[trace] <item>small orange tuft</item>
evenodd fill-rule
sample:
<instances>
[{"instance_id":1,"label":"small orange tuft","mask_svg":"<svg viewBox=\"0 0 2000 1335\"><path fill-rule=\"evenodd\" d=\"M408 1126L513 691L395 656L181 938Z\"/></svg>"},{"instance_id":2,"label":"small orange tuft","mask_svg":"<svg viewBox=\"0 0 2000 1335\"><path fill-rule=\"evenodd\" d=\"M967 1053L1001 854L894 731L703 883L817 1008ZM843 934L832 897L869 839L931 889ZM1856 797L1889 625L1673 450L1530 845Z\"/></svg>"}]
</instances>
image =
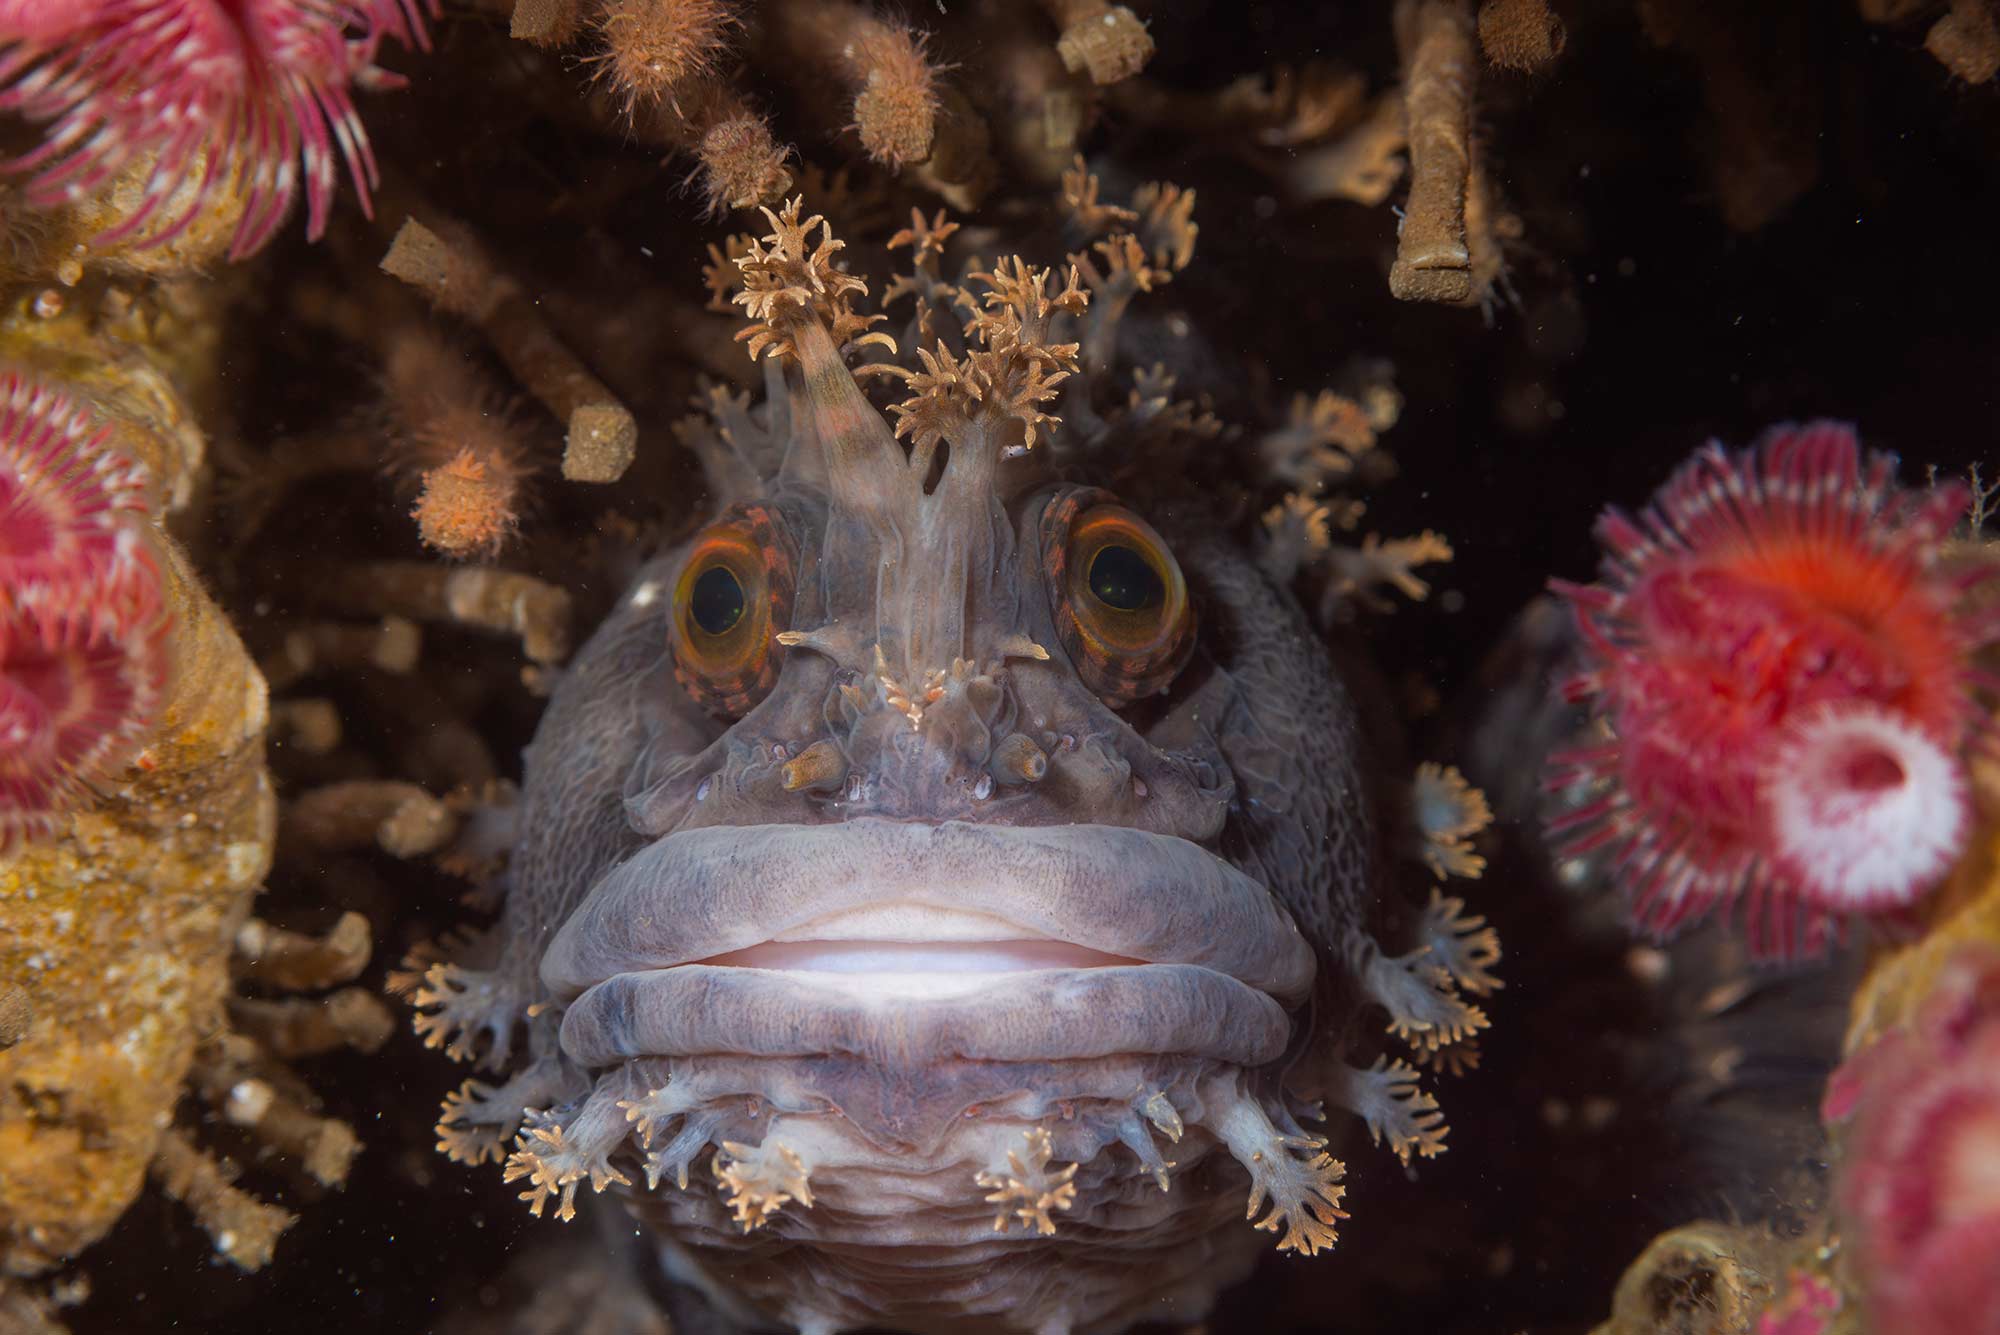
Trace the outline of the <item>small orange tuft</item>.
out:
<instances>
[{"instance_id":1,"label":"small orange tuft","mask_svg":"<svg viewBox=\"0 0 2000 1335\"><path fill-rule=\"evenodd\" d=\"M517 501L518 479L505 466L492 466L467 446L442 465L423 472L419 495L411 512L425 545L455 558L493 558L518 527Z\"/></svg>"},{"instance_id":2,"label":"small orange tuft","mask_svg":"<svg viewBox=\"0 0 2000 1335\"><path fill-rule=\"evenodd\" d=\"M534 470L518 424L510 418L503 401L461 351L423 329L412 327L391 335L385 360L385 395L396 426L392 472L417 491L411 513L425 545L453 559L492 560L518 529L526 479Z\"/></svg>"}]
</instances>

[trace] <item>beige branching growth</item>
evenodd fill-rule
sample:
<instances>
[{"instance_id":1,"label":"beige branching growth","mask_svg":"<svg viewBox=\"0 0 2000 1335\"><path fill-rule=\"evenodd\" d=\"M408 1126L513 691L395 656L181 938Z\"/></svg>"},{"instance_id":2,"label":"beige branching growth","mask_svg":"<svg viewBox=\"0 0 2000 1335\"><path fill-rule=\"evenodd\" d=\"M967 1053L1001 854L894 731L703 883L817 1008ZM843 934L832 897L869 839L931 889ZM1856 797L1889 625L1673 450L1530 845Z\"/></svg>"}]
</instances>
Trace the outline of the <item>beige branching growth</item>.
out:
<instances>
[{"instance_id":1,"label":"beige branching growth","mask_svg":"<svg viewBox=\"0 0 2000 1335\"><path fill-rule=\"evenodd\" d=\"M1094 365L1110 365L1115 350L1116 326L1135 295L1163 286L1192 260L1199 227L1191 220L1196 194L1169 183L1155 182L1141 187L1132 198L1137 225L1131 230L1115 232L1067 258L1096 300L1082 342L1085 360ZM1095 179L1086 174L1070 183L1078 199L1096 199Z\"/></svg>"},{"instance_id":2,"label":"beige branching growth","mask_svg":"<svg viewBox=\"0 0 2000 1335\"><path fill-rule=\"evenodd\" d=\"M1361 403L1324 388L1316 395L1294 394L1285 426L1266 433L1257 441L1257 452L1267 475L1306 494L1314 494L1330 480L1351 475L1359 459L1377 445L1377 433L1370 415Z\"/></svg>"},{"instance_id":3,"label":"beige branching growth","mask_svg":"<svg viewBox=\"0 0 2000 1335\"><path fill-rule=\"evenodd\" d=\"M1445 950L1436 948L1437 932L1415 950L1400 956L1376 955L1365 968L1364 982L1369 995L1388 1012L1387 1032L1408 1044L1422 1066L1440 1049L1458 1045L1491 1026L1483 1010L1465 1000L1458 991L1460 976L1489 992L1499 983L1486 969L1497 960L1497 939L1489 943L1479 935L1479 926L1468 921L1464 924L1470 934L1461 949L1451 928L1444 928ZM1492 945L1491 955L1483 948Z\"/></svg>"},{"instance_id":4,"label":"beige branching growth","mask_svg":"<svg viewBox=\"0 0 2000 1335\"><path fill-rule=\"evenodd\" d=\"M1385 1143L1406 1166L1414 1155L1431 1159L1445 1151L1448 1129L1434 1097L1420 1089L1418 1070L1405 1061L1380 1058L1367 1070L1346 1068L1337 1101L1363 1118L1375 1144Z\"/></svg>"},{"instance_id":5,"label":"beige branching growth","mask_svg":"<svg viewBox=\"0 0 2000 1335\"><path fill-rule=\"evenodd\" d=\"M1276 1249L1313 1255L1337 1242L1336 1224L1349 1216L1338 1207L1345 1190L1340 1185L1345 1166L1324 1151L1325 1141L1315 1136L1282 1134L1249 1095L1238 1094L1211 1125L1252 1179L1245 1216L1261 1231L1282 1232ZM1262 1219L1257 1217L1268 1199L1271 1207Z\"/></svg>"},{"instance_id":6,"label":"beige branching growth","mask_svg":"<svg viewBox=\"0 0 2000 1335\"><path fill-rule=\"evenodd\" d=\"M1057 424L1061 419L1040 409L1057 395L1059 385L1078 369L1078 344L1053 342L1053 321L1058 314L1081 315L1090 301L1073 266L1057 287L1048 268L1036 269L1016 255L966 280L985 289L975 301L965 329L974 345L961 360L943 342L916 351L922 370L914 372L887 363L863 369L904 379L911 396L889 409L897 418L895 435L912 438L920 452L927 454L941 440L963 442L968 431L1009 423L1019 426L1019 439L1005 447L1003 454L1032 450L1043 427Z\"/></svg>"},{"instance_id":7,"label":"beige branching growth","mask_svg":"<svg viewBox=\"0 0 2000 1335\"><path fill-rule=\"evenodd\" d=\"M419 290L442 310L460 316L479 329L516 378L568 428L562 475L573 481L612 482L622 476L636 452L637 422L614 394L557 338L520 282L498 270L465 227L445 224L437 232L412 218L404 223L379 267Z\"/></svg>"},{"instance_id":8,"label":"beige branching growth","mask_svg":"<svg viewBox=\"0 0 2000 1335\"><path fill-rule=\"evenodd\" d=\"M1402 155L1408 143L1403 105L1392 93L1380 96L1337 135L1285 158L1282 172L1288 187L1302 199L1342 199L1370 207L1384 203L1404 174Z\"/></svg>"},{"instance_id":9,"label":"beige branching growth","mask_svg":"<svg viewBox=\"0 0 2000 1335\"><path fill-rule=\"evenodd\" d=\"M746 1235L765 1225L786 1204L795 1201L803 1208L812 1208L813 1200L809 1184L809 1169L798 1152L769 1138L754 1148L737 1142L724 1142L711 1164L735 1221Z\"/></svg>"},{"instance_id":10,"label":"beige branching growth","mask_svg":"<svg viewBox=\"0 0 2000 1335\"><path fill-rule=\"evenodd\" d=\"M512 1183L524 1177L528 1179L528 1189L519 1194L519 1199L528 1204L530 1213L539 1218L550 1200L559 1199L555 1217L562 1222L570 1222L575 1216L574 1198L576 1186L584 1176L582 1168L567 1163L564 1127L558 1124L536 1127L522 1133L503 1170L503 1182Z\"/></svg>"},{"instance_id":11,"label":"beige branching growth","mask_svg":"<svg viewBox=\"0 0 2000 1335\"><path fill-rule=\"evenodd\" d=\"M839 346L861 336L860 342L879 342L893 349L893 342L883 333L863 333L883 316L860 316L850 309L853 298L867 295L866 281L839 268L832 259L847 243L833 238L830 225L818 214L800 221L803 199L795 196L777 213L762 209L773 230L761 240L753 240L737 262L744 288L731 298L753 322L736 337L748 343L750 358L798 356L794 335L803 320L819 320ZM815 227L821 228L818 245L808 248L808 236Z\"/></svg>"},{"instance_id":12,"label":"beige branching growth","mask_svg":"<svg viewBox=\"0 0 2000 1335\"><path fill-rule=\"evenodd\" d=\"M1207 394L1194 401L1176 396L1177 380L1159 363L1148 369L1135 369L1125 405L1106 415L1111 426L1129 445L1131 461L1144 460L1147 468L1174 468L1201 452L1232 431L1212 413Z\"/></svg>"},{"instance_id":13,"label":"beige branching growth","mask_svg":"<svg viewBox=\"0 0 2000 1335\"><path fill-rule=\"evenodd\" d=\"M944 209L937 210L933 218L926 222L921 210L912 207L910 224L894 233L886 244L891 251L907 246L912 249L912 273L895 275L883 293L884 306L908 295L915 302L914 347L929 347L941 338L935 319L941 311L962 300L962 288L944 279L940 267L945 245L959 229L959 224L948 220Z\"/></svg>"},{"instance_id":14,"label":"beige branching growth","mask_svg":"<svg viewBox=\"0 0 2000 1335\"><path fill-rule=\"evenodd\" d=\"M1097 236L1113 230L1128 228L1138 220L1138 213L1131 208L1099 202L1100 183L1096 175L1088 170L1085 159L1078 153L1072 165L1061 177L1061 196L1076 229L1086 236Z\"/></svg>"},{"instance_id":15,"label":"beige branching growth","mask_svg":"<svg viewBox=\"0 0 2000 1335\"><path fill-rule=\"evenodd\" d=\"M1397 0L1395 24L1404 67L1404 93L1412 182L1390 281L1391 293L1401 299L1465 304L1475 296L1465 222L1467 184L1471 165L1471 106L1478 72L1469 0Z\"/></svg>"},{"instance_id":16,"label":"beige branching growth","mask_svg":"<svg viewBox=\"0 0 2000 1335\"><path fill-rule=\"evenodd\" d=\"M1439 880L1451 876L1477 880L1485 868L1485 860L1472 850L1471 839L1492 823L1492 811L1483 793L1468 782L1456 768L1426 762L1419 765L1412 781L1412 808L1421 844L1420 855Z\"/></svg>"},{"instance_id":17,"label":"beige branching growth","mask_svg":"<svg viewBox=\"0 0 2000 1335\"><path fill-rule=\"evenodd\" d=\"M749 234L737 233L727 236L719 247L715 242L706 245L708 260L702 267L703 283L710 294L703 309L722 314L736 314L734 297L742 288L742 274L738 263L749 251L755 240Z\"/></svg>"},{"instance_id":18,"label":"beige branching growth","mask_svg":"<svg viewBox=\"0 0 2000 1335\"><path fill-rule=\"evenodd\" d=\"M631 1181L613 1166L610 1157L626 1143L629 1128L618 1095L629 1090L629 1077L618 1074L606 1077L579 1109L569 1114L529 1113L530 1126L517 1137L515 1150L503 1168L503 1181L510 1182L526 1177L530 1188L519 1195L537 1218L550 1200L557 1200L556 1218L565 1223L574 1218L576 1187L587 1179L595 1194L614 1184L629 1186Z\"/></svg>"},{"instance_id":19,"label":"beige branching growth","mask_svg":"<svg viewBox=\"0 0 2000 1335\"><path fill-rule=\"evenodd\" d=\"M1107 0L1041 0L1042 5L1061 32L1056 47L1065 67L1072 73L1087 73L1098 86L1117 83L1139 73L1154 55L1154 45L1143 22L1126 6L1109 4Z\"/></svg>"},{"instance_id":20,"label":"beige branching growth","mask_svg":"<svg viewBox=\"0 0 2000 1335\"><path fill-rule=\"evenodd\" d=\"M428 963L414 981L406 974L391 977L391 987L407 993L416 1012L412 1026L427 1048L440 1049L453 1061L470 1061L480 1055L479 1044L482 1035L488 1033L487 1018L500 1004L498 979L490 972L466 969L455 963L439 960Z\"/></svg>"},{"instance_id":21,"label":"beige branching growth","mask_svg":"<svg viewBox=\"0 0 2000 1335\"><path fill-rule=\"evenodd\" d=\"M912 265L934 275L945 244L959 228L960 224L948 220L944 209L937 210L933 219L926 221L920 209L911 209L911 223L891 236L886 245L891 251L906 246L912 247ZM885 300L892 298L896 289L893 283ZM898 282L907 282L899 277Z\"/></svg>"},{"instance_id":22,"label":"beige branching growth","mask_svg":"<svg viewBox=\"0 0 2000 1335\"><path fill-rule=\"evenodd\" d=\"M1503 957L1497 930L1487 925L1484 916L1466 914L1464 900L1446 895L1433 886L1423 919L1422 934L1433 958L1460 988L1472 995L1485 998L1505 985L1492 971Z\"/></svg>"},{"instance_id":23,"label":"beige branching growth","mask_svg":"<svg viewBox=\"0 0 2000 1335\"><path fill-rule=\"evenodd\" d=\"M1260 566L1282 583L1289 583L1301 569L1320 560L1331 545L1332 507L1304 493L1295 491L1287 494L1260 517L1266 537L1258 557Z\"/></svg>"},{"instance_id":24,"label":"beige branching growth","mask_svg":"<svg viewBox=\"0 0 2000 1335\"><path fill-rule=\"evenodd\" d=\"M1391 587L1413 601L1426 599L1430 586L1414 574L1415 567L1452 560L1453 550L1442 536L1426 530L1413 538L1382 540L1378 534L1366 534L1359 549L1336 547L1328 553L1333 572L1327 590L1329 597L1352 599L1378 611L1387 611L1391 605L1378 590Z\"/></svg>"},{"instance_id":25,"label":"beige branching growth","mask_svg":"<svg viewBox=\"0 0 2000 1335\"><path fill-rule=\"evenodd\" d=\"M271 1261L277 1240L296 1218L291 1212L256 1200L233 1185L231 1172L192 1143L183 1132L171 1128L161 1136L151 1166L152 1176L164 1194L186 1206L215 1244L218 1253L243 1270L258 1270Z\"/></svg>"},{"instance_id":26,"label":"beige branching growth","mask_svg":"<svg viewBox=\"0 0 2000 1335\"><path fill-rule=\"evenodd\" d=\"M494 1093L493 1087L483 1082L470 1079L446 1095L435 1131L438 1137L437 1150L452 1161L475 1167L489 1161L498 1163L507 1157L507 1140L514 1132L514 1128L471 1120L465 1115Z\"/></svg>"},{"instance_id":27,"label":"beige branching growth","mask_svg":"<svg viewBox=\"0 0 2000 1335\"><path fill-rule=\"evenodd\" d=\"M1028 1146L1025 1160L1019 1151L1008 1150L1006 1171L981 1171L975 1175L975 1185L986 1192L985 1201L998 1207L993 1226L995 1232L1004 1232L1016 1220L1031 1231L1046 1236L1056 1232L1051 1211L1071 1209L1077 1192L1073 1181L1079 1165L1073 1163L1058 1170L1049 1167L1053 1152L1052 1140L1045 1128L1035 1127L1023 1133Z\"/></svg>"}]
</instances>

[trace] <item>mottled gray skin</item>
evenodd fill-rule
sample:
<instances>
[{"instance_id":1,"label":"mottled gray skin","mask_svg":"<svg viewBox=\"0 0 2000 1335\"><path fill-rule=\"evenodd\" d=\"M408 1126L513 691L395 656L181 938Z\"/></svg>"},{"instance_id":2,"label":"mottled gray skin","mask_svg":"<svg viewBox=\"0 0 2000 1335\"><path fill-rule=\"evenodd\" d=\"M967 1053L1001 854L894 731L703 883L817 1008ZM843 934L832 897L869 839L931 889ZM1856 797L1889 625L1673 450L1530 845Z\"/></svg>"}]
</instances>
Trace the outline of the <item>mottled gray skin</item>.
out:
<instances>
[{"instance_id":1,"label":"mottled gray skin","mask_svg":"<svg viewBox=\"0 0 2000 1335\"><path fill-rule=\"evenodd\" d=\"M669 1270L744 1327L1113 1332L1140 1320L1200 1317L1218 1289L1246 1272L1260 1236L1240 1223L1246 1192L1276 1201L1266 1225L1308 1253L1331 1241L1339 1171L1300 1127L1330 1101L1398 1141L1415 1089L1344 1061L1360 1009L1375 1003L1406 1033L1464 1031L1461 1003L1416 957L1385 957L1370 933L1383 880L1373 790L1382 776L1363 749L1355 702L1300 608L1198 504L1122 496L1163 534L1185 574L1200 629L1195 653L1159 696L1114 710L1095 694L1063 651L1038 535L1046 507L1119 447L1076 381L1066 404L1092 431L1022 450L1020 422L986 401L943 433L950 455L935 480L931 447L907 451L860 392L813 308L793 311L765 410L734 415L703 457L721 502L754 498L779 518L798 556L797 592L775 688L739 718L712 718L675 679L670 616L686 547L649 563L565 673L526 758L522 826L502 925L465 968L433 973L435 1028L483 1038L486 1064L515 1074L499 1091L474 1086L448 1106L441 1132L471 1159L526 1123L509 1168L548 1196L619 1183L660 1234ZM769 968L684 967L761 940L799 897L798 919L883 899L949 905L956 884L968 906L1139 964L1007 975L1001 991L887 1001ZM982 1172L1042 1182L1032 1149L1042 1131L1049 1170L1075 1162L1074 1200L1041 1207L1054 1232L996 1227ZM725 1171L784 1178L788 1163L812 1188L747 1221ZM817 742L839 748L841 776L822 787L787 788L783 765ZM995 782L995 751L1019 733L1048 755L1039 780ZM902 702L929 681L940 690L914 723ZM510 1043L525 1020L530 1050L521 1066Z\"/></svg>"}]
</instances>

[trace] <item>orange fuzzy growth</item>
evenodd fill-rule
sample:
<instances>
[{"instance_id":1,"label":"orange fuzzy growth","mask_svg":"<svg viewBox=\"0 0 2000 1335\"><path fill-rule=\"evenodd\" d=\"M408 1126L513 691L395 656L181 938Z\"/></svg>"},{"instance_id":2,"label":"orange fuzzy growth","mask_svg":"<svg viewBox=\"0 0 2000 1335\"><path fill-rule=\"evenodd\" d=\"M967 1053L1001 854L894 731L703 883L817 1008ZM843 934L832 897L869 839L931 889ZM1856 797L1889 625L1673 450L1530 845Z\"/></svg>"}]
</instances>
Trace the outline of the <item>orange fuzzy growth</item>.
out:
<instances>
[{"instance_id":1,"label":"orange fuzzy growth","mask_svg":"<svg viewBox=\"0 0 2000 1335\"><path fill-rule=\"evenodd\" d=\"M932 153L938 104L935 70L924 56L922 41L907 30L870 19L865 24L863 35L854 45L856 63L865 71L854 105L855 126L870 157L892 169L927 160Z\"/></svg>"},{"instance_id":2,"label":"orange fuzzy growth","mask_svg":"<svg viewBox=\"0 0 2000 1335\"><path fill-rule=\"evenodd\" d=\"M846 127L857 132L869 158L893 170L930 160L936 146L943 91L937 69L925 55L923 36L845 0L786 0L768 9L769 58L799 70L801 90L814 99L826 98L818 109L829 121L838 116L852 116Z\"/></svg>"},{"instance_id":3,"label":"orange fuzzy growth","mask_svg":"<svg viewBox=\"0 0 2000 1335\"><path fill-rule=\"evenodd\" d=\"M450 557L494 557L517 528L517 480L501 468L491 466L470 448L463 448L448 462L423 473L420 494L411 512L424 543Z\"/></svg>"},{"instance_id":4,"label":"orange fuzzy growth","mask_svg":"<svg viewBox=\"0 0 2000 1335\"><path fill-rule=\"evenodd\" d=\"M458 350L422 331L407 331L392 337L385 367L389 404L398 428L396 472L417 478L418 495L411 512L425 545L453 558L491 560L518 529L524 481L532 470L517 428L494 393Z\"/></svg>"},{"instance_id":5,"label":"orange fuzzy growth","mask_svg":"<svg viewBox=\"0 0 2000 1335\"><path fill-rule=\"evenodd\" d=\"M682 124L667 128L673 140L691 149L699 163L699 176L711 214L720 214L729 209L747 209L781 198L793 181L786 164L787 152L775 142L766 123L736 91L719 81L706 78L679 98L685 114Z\"/></svg>"},{"instance_id":6,"label":"orange fuzzy growth","mask_svg":"<svg viewBox=\"0 0 2000 1335\"><path fill-rule=\"evenodd\" d=\"M714 0L608 0L599 23L605 50L598 58L600 76L613 86L629 113L637 104L676 103L681 90L694 80L712 73L726 45L728 31L741 24L731 5Z\"/></svg>"}]
</instances>

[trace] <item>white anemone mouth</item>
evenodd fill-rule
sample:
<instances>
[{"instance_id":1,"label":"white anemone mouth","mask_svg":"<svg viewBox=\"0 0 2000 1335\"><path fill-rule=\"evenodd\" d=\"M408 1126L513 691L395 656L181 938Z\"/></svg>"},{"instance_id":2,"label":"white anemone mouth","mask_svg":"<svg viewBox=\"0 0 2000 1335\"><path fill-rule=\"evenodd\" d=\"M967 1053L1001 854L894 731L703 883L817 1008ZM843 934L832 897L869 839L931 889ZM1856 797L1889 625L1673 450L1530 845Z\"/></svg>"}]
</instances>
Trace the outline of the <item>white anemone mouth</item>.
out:
<instances>
[{"instance_id":1,"label":"white anemone mouth","mask_svg":"<svg viewBox=\"0 0 2000 1335\"><path fill-rule=\"evenodd\" d=\"M1942 744L1904 717L1869 703L1825 708L1797 724L1776 757L1764 784L1780 864L1808 899L1833 912L1863 911L1912 903L1944 875L1964 845L1969 823L1969 799L1960 764Z\"/></svg>"}]
</instances>

